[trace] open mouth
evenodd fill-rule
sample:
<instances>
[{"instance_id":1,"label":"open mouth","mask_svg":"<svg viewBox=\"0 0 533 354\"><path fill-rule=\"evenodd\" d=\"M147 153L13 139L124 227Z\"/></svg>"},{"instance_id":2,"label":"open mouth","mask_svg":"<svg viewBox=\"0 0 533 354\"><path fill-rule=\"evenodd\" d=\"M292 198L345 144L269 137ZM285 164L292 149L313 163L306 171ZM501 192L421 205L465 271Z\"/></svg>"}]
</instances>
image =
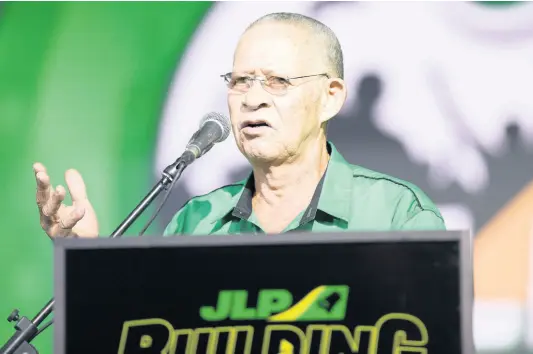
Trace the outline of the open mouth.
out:
<instances>
[{"instance_id":1,"label":"open mouth","mask_svg":"<svg viewBox=\"0 0 533 354\"><path fill-rule=\"evenodd\" d=\"M253 128L266 127L270 127L270 125L265 122L257 121L259 122L245 122L242 127L243 128Z\"/></svg>"}]
</instances>

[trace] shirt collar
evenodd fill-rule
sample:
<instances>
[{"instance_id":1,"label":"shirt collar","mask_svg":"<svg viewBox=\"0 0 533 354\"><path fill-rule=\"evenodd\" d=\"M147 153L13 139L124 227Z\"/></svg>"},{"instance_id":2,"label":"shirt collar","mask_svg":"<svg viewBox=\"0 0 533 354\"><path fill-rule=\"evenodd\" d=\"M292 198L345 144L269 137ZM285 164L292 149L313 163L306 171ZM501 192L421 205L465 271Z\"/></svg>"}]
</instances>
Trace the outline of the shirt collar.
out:
<instances>
[{"instance_id":1,"label":"shirt collar","mask_svg":"<svg viewBox=\"0 0 533 354\"><path fill-rule=\"evenodd\" d=\"M350 214L352 190L352 181L353 173L349 164L337 150L333 143L328 141L327 145L330 158L326 171L319 182L309 205L303 215L300 224L302 225L315 219L318 210L347 222ZM243 219L248 219L252 213L252 199L254 191L254 180L252 172L247 179L242 181L243 189L240 194L236 196L237 202L231 211L231 215Z\"/></svg>"},{"instance_id":2,"label":"shirt collar","mask_svg":"<svg viewBox=\"0 0 533 354\"><path fill-rule=\"evenodd\" d=\"M330 159L327 170L325 174L324 185L321 191L318 203L318 209L334 217L348 222L351 214L352 198L353 171L351 166L337 150L333 143L328 142L328 149L330 152Z\"/></svg>"}]
</instances>

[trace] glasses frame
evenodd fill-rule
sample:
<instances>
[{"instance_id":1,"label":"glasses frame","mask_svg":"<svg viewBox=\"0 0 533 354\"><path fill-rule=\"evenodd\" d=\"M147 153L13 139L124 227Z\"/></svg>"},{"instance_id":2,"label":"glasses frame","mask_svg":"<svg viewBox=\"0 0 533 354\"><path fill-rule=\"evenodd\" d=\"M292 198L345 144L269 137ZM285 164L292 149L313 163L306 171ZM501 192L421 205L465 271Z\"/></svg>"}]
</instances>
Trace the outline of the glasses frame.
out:
<instances>
[{"instance_id":1,"label":"glasses frame","mask_svg":"<svg viewBox=\"0 0 533 354\"><path fill-rule=\"evenodd\" d=\"M266 86L268 87L267 83L269 79L273 77L278 78L284 79L288 82L290 86L297 86L292 83L291 80L320 76L324 76L328 79L330 79L330 75L326 73L322 73L318 74L307 75L294 77L288 77L273 75L267 75L263 77L259 76L248 76L248 91L252 86L252 81L259 81L263 89L268 92L275 95L277 93L273 93L264 87ZM231 78L232 72L220 75L226 83L229 89L233 90L229 85ZM278 95L282 95L287 94L288 88L287 86L286 91ZM239 92L238 90L234 90L241 94L247 93L249 91Z\"/></svg>"}]
</instances>

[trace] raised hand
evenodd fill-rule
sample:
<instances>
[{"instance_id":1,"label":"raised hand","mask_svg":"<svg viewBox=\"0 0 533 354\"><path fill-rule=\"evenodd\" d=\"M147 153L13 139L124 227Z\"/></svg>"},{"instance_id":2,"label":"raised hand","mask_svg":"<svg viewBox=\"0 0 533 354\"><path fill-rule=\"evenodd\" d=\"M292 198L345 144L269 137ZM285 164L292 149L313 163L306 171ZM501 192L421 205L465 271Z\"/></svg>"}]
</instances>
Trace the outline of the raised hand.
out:
<instances>
[{"instance_id":1,"label":"raised hand","mask_svg":"<svg viewBox=\"0 0 533 354\"><path fill-rule=\"evenodd\" d=\"M51 183L45 167L40 163L34 163L33 168L35 173L37 184L37 188L36 199L40 214L40 223L44 231L51 237L98 237L98 223L96 215L92 206L87 197L85 184L81 176L78 171L72 169L65 171L65 178L72 201L72 205L68 206L63 203L66 193L65 188L59 184L54 190Z\"/></svg>"}]
</instances>

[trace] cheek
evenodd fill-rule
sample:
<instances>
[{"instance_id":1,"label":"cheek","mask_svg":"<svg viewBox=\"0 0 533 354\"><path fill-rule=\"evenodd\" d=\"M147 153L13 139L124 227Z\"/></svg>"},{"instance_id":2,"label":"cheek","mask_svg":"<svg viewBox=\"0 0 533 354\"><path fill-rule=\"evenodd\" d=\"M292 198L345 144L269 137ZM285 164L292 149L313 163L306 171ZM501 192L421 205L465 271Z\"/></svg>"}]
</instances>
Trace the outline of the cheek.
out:
<instances>
[{"instance_id":1,"label":"cheek","mask_svg":"<svg viewBox=\"0 0 533 354\"><path fill-rule=\"evenodd\" d=\"M230 120L233 132L235 133L238 132L238 123L237 119L233 118L236 116L232 115L231 114L232 119L231 117Z\"/></svg>"},{"instance_id":2,"label":"cheek","mask_svg":"<svg viewBox=\"0 0 533 354\"><path fill-rule=\"evenodd\" d=\"M277 105L279 114L282 120L283 126L287 128L286 131L287 134L298 134L298 132L306 131L313 126L313 119L316 115L316 102L312 102L308 97L299 97L286 102L281 102Z\"/></svg>"},{"instance_id":3,"label":"cheek","mask_svg":"<svg viewBox=\"0 0 533 354\"><path fill-rule=\"evenodd\" d=\"M227 100L229 111L232 113L238 113L240 110L242 101L242 97L234 95L228 94Z\"/></svg>"}]
</instances>

